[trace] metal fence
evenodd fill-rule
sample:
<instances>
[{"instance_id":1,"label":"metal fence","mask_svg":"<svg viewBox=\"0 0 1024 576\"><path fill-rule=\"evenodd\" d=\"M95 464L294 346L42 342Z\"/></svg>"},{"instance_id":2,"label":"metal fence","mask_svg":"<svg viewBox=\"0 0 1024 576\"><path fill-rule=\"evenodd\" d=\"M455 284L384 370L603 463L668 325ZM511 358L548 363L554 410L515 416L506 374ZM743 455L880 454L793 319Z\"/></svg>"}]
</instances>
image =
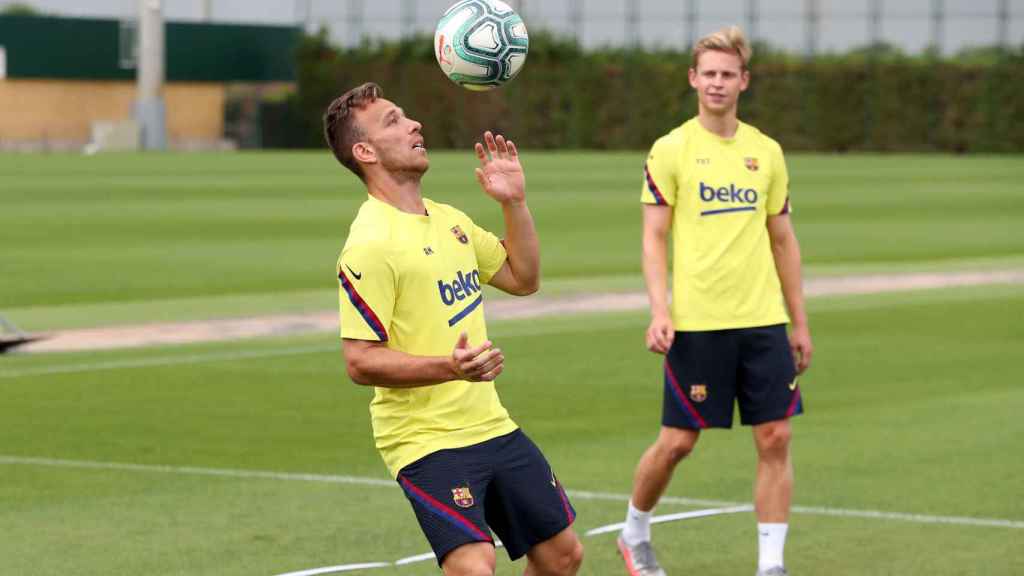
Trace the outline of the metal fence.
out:
<instances>
[{"instance_id":1,"label":"metal fence","mask_svg":"<svg viewBox=\"0 0 1024 576\"><path fill-rule=\"evenodd\" d=\"M530 29L544 29L575 37L586 47L640 45L649 48L665 47L686 48L703 34L730 24L740 24L753 39L790 52L812 55L827 52L837 52L884 43L914 54L933 47L940 54L951 54L972 47L1024 45L1024 0L507 0L520 12ZM368 38L394 38L413 33L431 33L438 17L453 0L296 0L294 18L312 31L324 26L337 43L350 46Z\"/></svg>"},{"instance_id":2,"label":"metal fence","mask_svg":"<svg viewBox=\"0 0 1024 576\"><path fill-rule=\"evenodd\" d=\"M952 54L973 46L1021 46L1024 42L1024 0L506 0L521 13L531 30L544 29L578 38L583 47L638 45L646 47L688 48L698 36L729 24L740 24L754 39L793 53L843 52L858 47L886 43L913 54L934 46L941 54ZM310 32L326 26L336 43L351 46L367 38L394 38L413 33L431 33L441 13L456 0L165 0L162 4L166 19L234 23L304 25ZM29 4L45 14L130 19L136 16L138 0L0 0L0 12L16 3Z\"/></svg>"}]
</instances>

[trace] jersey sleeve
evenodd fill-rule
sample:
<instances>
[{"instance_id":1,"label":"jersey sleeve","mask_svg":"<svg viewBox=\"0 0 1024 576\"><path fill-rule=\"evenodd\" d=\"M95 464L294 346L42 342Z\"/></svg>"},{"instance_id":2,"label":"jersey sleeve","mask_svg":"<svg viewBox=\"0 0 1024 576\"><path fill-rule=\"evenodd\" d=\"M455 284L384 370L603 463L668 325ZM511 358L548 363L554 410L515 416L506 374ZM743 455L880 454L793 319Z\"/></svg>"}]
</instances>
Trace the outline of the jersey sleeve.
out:
<instances>
[{"instance_id":1,"label":"jersey sleeve","mask_svg":"<svg viewBox=\"0 0 1024 576\"><path fill-rule=\"evenodd\" d=\"M391 322L395 303L397 278L384 249L377 244L364 244L344 249L338 262L340 331L341 338L386 342L389 338L388 328Z\"/></svg>"},{"instance_id":2,"label":"jersey sleeve","mask_svg":"<svg viewBox=\"0 0 1024 576\"><path fill-rule=\"evenodd\" d=\"M506 249L497 236L469 220L469 228L471 232L471 238L478 264L481 282L486 283L500 270L507 258Z\"/></svg>"},{"instance_id":3,"label":"jersey sleeve","mask_svg":"<svg viewBox=\"0 0 1024 576\"><path fill-rule=\"evenodd\" d=\"M789 181L788 172L781 147L776 144L773 151L771 183L768 192L766 206L768 215L773 215L788 214L791 210L789 196Z\"/></svg>"},{"instance_id":4,"label":"jersey sleeve","mask_svg":"<svg viewBox=\"0 0 1024 576\"><path fill-rule=\"evenodd\" d=\"M677 156L678 158L676 141L666 136L657 140L651 148L644 166L643 182L641 194L641 202L645 204L673 206L676 201L678 185L677 171L678 167Z\"/></svg>"}]
</instances>

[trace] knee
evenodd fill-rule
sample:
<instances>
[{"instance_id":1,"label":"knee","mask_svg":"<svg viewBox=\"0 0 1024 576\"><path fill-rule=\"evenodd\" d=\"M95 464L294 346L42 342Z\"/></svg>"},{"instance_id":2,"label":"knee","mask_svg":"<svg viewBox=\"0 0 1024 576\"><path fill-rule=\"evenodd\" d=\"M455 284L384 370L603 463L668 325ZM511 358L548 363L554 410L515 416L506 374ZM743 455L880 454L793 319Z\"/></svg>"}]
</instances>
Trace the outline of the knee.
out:
<instances>
[{"instance_id":1,"label":"knee","mask_svg":"<svg viewBox=\"0 0 1024 576\"><path fill-rule=\"evenodd\" d=\"M443 570L444 576L494 576L496 564L496 560L494 555L476 554L460 554L447 556L443 563Z\"/></svg>"},{"instance_id":2,"label":"knee","mask_svg":"<svg viewBox=\"0 0 1024 576\"><path fill-rule=\"evenodd\" d=\"M668 461L674 465L691 454L695 447L695 439L687 435L669 435L659 438L659 450L663 459Z\"/></svg>"},{"instance_id":3,"label":"knee","mask_svg":"<svg viewBox=\"0 0 1024 576\"><path fill-rule=\"evenodd\" d=\"M784 453L788 448L791 438L791 429L788 422L783 421L781 422L775 422L764 425L757 430L757 446L760 453Z\"/></svg>"},{"instance_id":4,"label":"knee","mask_svg":"<svg viewBox=\"0 0 1024 576\"><path fill-rule=\"evenodd\" d=\"M451 566L446 564L443 570L444 576L494 576L495 572L495 564L482 561L477 561L473 562L460 562Z\"/></svg>"},{"instance_id":5,"label":"knee","mask_svg":"<svg viewBox=\"0 0 1024 576\"><path fill-rule=\"evenodd\" d=\"M568 576L575 575L582 563L584 555L584 548L582 543L577 539L569 555L567 564L568 564L567 571L564 573Z\"/></svg>"},{"instance_id":6,"label":"knee","mask_svg":"<svg viewBox=\"0 0 1024 576\"><path fill-rule=\"evenodd\" d=\"M583 545L578 539L574 539L572 545L567 547L556 559L553 566L550 566L550 572L551 576L574 576L582 563L584 554L584 549Z\"/></svg>"}]
</instances>

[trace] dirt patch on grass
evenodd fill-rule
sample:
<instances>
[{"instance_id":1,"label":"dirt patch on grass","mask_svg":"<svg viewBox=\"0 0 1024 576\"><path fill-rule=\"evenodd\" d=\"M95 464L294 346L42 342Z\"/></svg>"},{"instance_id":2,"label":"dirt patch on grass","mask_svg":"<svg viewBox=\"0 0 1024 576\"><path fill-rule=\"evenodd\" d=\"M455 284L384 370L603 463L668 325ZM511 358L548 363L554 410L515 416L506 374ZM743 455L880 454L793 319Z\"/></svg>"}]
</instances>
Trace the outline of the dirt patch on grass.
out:
<instances>
[{"instance_id":1,"label":"dirt patch on grass","mask_svg":"<svg viewBox=\"0 0 1024 576\"><path fill-rule=\"evenodd\" d=\"M332 310L315 313L278 315L255 317L70 330L36 335L43 338L18 347L18 352L79 351L236 340L246 338L297 335L338 330L338 313ZM805 293L808 298L836 295L868 294L996 284L1024 284L1024 270L989 271L886 275L864 275L805 279ZM525 298L504 299L486 303L486 312L489 319L525 319L538 317L646 309L648 302L644 292L610 293L590 293L554 297L536 296Z\"/></svg>"}]
</instances>

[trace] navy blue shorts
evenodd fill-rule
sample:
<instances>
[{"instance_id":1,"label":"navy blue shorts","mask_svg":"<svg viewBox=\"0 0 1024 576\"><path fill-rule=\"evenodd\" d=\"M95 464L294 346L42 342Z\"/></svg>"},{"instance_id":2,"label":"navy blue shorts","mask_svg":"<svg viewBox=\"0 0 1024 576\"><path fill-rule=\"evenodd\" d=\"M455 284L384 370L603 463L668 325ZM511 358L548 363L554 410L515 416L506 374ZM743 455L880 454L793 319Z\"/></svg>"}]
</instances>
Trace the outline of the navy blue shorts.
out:
<instances>
[{"instance_id":1,"label":"navy blue shorts","mask_svg":"<svg viewBox=\"0 0 1024 576\"><path fill-rule=\"evenodd\" d=\"M754 425L787 418L803 412L801 394L796 378L796 369L785 326L781 324L761 327L695 332L677 332L664 364L664 391L662 425L688 429L731 428L735 406L738 402L742 425Z\"/></svg>"},{"instance_id":2,"label":"navy blue shorts","mask_svg":"<svg viewBox=\"0 0 1024 576\"><path fill-rule=\"evenodd\" d=\"M420 525L440 564L448 553L462 545L475 542L493 542L490 530L497 534L512 560L520 558L534 546L551 538L572 524L576 515L561 484L537 446L520 429L510 433L472 446L437 451L403 468L396 478L412 505Z\"/></svg>"}]
</instances>

